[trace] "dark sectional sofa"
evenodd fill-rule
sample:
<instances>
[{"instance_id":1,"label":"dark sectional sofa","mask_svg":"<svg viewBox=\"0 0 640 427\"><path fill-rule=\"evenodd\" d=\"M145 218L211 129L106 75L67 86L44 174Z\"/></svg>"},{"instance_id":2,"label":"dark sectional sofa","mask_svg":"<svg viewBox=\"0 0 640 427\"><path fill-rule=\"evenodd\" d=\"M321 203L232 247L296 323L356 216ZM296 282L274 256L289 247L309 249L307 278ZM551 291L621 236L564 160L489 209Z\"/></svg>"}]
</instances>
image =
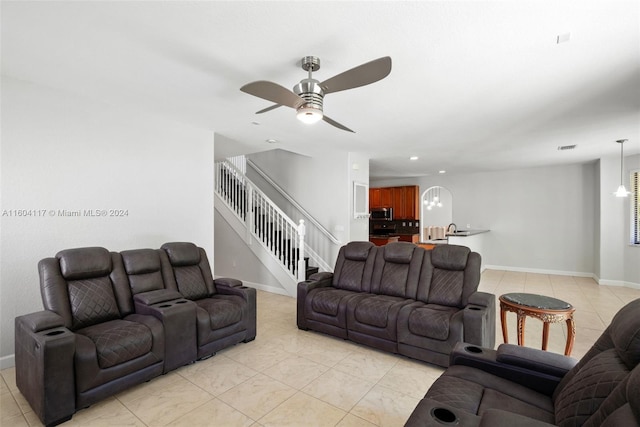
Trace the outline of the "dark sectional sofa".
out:
<instances>
[{"instance_id":1,"label":"dark sectional sofa","mask_svg":"<svg viewBox=\"0 0 640 427\"><path fill-rule=\"evenodd\" d=\"M450 354L457 342L463 341L480 346L493 347L495 342L495 295L477 291L480 278L480 255L463 246L451 245L439 245L429 251L408 242L391 243L378 248L369 242L350 242L339 250L334 273L321 272L311 276L309 280L299 283L297 290L297 324L300 329L310 329L442 366L448 366Z\"/></svg>"},{"instance_id":2,"label":"dark sectional sofa","mask_svg":"<svg viewBox=\"0 0 640 427\"><path fill-rule=\"evenodd\" d=\"M15 340L16 384L44 425L54 425L67 420L78 410L125 389L238 343L254 340L256 333L256 292L234 279L214 279L204 250L191 243L178 242L164 244L160 250L144 249L114 252L98 247L63 250L54 257L43 259L39 264L41 294L45 310L17 317L15 321Z\"/></svg>"},{"instance_id":3,"label":"dark sectional sofa","mask_svg":"<svg viewBox=\"0 0 640 427\"><path fill-rule=\"evenodd\" d=\"M549 426L640 427L640 298L621 308L604 332L580 361L561 355L531 348L502 344L496 350L460 343L451 355L451 366L433 384L413 412L406 424L407 427L454 425L459 426L512 426L535 427Z\"/></svg>"}]
</instances>

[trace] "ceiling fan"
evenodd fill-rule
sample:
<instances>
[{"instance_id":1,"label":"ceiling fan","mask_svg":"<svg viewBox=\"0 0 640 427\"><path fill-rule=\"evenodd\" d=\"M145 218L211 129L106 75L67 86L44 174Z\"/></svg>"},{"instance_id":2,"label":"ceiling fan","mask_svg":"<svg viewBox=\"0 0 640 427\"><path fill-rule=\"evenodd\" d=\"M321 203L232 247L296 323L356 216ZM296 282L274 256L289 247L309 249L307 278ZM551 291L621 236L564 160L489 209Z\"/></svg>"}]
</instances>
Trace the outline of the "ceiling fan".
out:
<instances>
[{"instance_id":1,"label":"ceiling fan","mask_svg":"<svg viewBox=\"0 0 640 427\"><path fill-rule=\"evenodd\" d=\"M308 72L308 78L301 80L299 84L295 85L292 91L278 84L267 81L255 81L242 86L240 90L251 95L276 103L276 104L259 111L255 114L264 113L284 105L297 110L297 118L306 123L313 123L322 120L340 129L351 132L355 132L323 114L323 99L326 94L364 86L385 78L391 71L391 58L387 56L360 65L337 75L327 80L320 82L312 77L312 72L320 70L320 58L313 56L307 56L302 59L301 68Z\"/></svg>"}]
</instances>

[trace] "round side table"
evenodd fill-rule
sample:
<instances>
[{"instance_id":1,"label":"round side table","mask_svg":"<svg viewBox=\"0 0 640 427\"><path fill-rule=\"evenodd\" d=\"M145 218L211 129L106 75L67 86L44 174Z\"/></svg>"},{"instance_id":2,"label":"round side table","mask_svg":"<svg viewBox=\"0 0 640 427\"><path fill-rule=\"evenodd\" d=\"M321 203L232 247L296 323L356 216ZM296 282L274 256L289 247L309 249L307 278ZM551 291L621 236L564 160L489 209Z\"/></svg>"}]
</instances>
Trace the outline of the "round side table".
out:
<instances>
[{"instance_id":1,"label":"round side table","mask_svg":"<svg viewBox=\"0 0 640 427\"><path fill-rule=\"evenodd\" d=\"M517 313L517 335L518 345L524 346L524 335L525 321L526 315L540 319L543 323L542 350L547 350L548 337L549 333L549 324L566 321L567 325L567 340L564 354L569 356L573 347L575 336L575 325L573 319L573 315L575 308L570 304L564 301L554 298L542 295L523 293L510 293L499 296L500 305L502 330L504 342L508 344L508 337L506 319L506 314L508 311Z\"/></svg>"}]
</instances>

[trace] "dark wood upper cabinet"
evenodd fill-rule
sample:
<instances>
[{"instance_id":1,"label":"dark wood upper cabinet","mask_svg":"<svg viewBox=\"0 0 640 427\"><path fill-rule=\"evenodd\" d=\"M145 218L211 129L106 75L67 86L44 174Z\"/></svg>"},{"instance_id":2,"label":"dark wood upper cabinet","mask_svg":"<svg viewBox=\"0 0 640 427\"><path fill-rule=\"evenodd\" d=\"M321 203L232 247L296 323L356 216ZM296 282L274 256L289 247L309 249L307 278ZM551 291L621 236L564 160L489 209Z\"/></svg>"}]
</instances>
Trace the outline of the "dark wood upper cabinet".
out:
<instances>
[{"instance_id":1,"label":"dark wood upper cabinet","mask_svg":"<svg viewBox=\"0 0 640 427\"><path fill-rule=\"evenodd\" d=\"M397 220L419 220L419 186L402 186L400 187L370 188L369 193L370 209L389 207L393 207L393 218Z\"/></svg>"}]
</instances>

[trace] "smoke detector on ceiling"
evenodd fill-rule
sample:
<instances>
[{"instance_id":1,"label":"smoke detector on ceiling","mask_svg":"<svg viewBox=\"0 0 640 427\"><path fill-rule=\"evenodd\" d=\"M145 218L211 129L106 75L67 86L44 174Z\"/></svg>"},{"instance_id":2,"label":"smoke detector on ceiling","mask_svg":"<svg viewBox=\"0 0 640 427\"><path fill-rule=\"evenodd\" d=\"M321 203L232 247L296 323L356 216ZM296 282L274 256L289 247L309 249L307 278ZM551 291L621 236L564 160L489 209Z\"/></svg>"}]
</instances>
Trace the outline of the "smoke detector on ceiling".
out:
<instances>
[{"instance_id":1,"label":"smoke detector on ceiling","mask_svg":"<svg viewBox=\"0 0 640 427\"><path fill-rule=\"evenodd\" d=\"M559 151L572 150L576 148L576 145L566 145L564 146L558 146L557 148Z\"/></svg>"}]
</instances>

